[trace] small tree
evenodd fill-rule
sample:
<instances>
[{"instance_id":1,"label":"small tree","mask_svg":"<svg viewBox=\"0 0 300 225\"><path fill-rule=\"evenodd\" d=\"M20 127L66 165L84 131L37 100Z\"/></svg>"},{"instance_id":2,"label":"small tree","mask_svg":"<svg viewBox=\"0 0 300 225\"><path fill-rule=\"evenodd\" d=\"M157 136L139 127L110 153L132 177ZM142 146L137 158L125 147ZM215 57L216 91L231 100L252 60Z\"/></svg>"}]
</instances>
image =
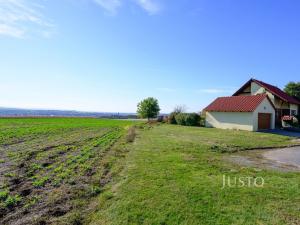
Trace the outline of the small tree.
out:
<instances>
[{"instance_id":1,"label":"small tree","mask_svg":"<svg viewBox=\"0 0 300 225\"><path fill-rule=\"evenodd\" d=\"M179 106L175 106L174 111L169 114L168 121L171 124L177 124L176 119L175 117L177 117L175 116L181 113L184 113L186 111L186 107L183 105L177 105Z\"/></svg>"},{"instance_id":2,"label":"small tree","mask_svg":"<svg viewBox=\"0 0 300 225\"><path fill-rule=\"evenodd\" d=\"M139 103L138 102L137 108L138 106L137 111L138 115L142 118L147 118L149 122L150 118L154 118L158 116L160 109L158 102L158 100L152 97L148 97L150 98L145 99Z\"/></svg>"},{"instance_id":3,"label":"small tree","mask_svg":"<svg viewBox=\"0 0 300 225\"><path fill-rule=\"evenodd\" d=\"M300 99L300 82L290 82L285 86L284 90L286 93L299 99Z\"/></svg>"},{"instance_id":4,"label":"small tree","mask_svg":"<svg viewBox=\"0 0 300 225\"><path fill-rule=\"evenodd\" d=\"M186 106L184 105L179 105L175 106L175 107L173 111L175 114L184 113L186 112Z\"/></svg>"}]
</instances>

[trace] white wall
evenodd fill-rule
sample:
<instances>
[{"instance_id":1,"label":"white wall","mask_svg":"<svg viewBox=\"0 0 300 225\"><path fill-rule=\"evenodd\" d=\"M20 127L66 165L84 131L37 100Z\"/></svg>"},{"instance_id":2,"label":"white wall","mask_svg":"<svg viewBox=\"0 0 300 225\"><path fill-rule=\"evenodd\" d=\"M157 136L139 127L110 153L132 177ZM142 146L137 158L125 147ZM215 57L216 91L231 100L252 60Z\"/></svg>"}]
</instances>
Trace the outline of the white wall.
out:
<instances>
[{"instance_id":1,"label":"white wall","mask_svg":"<svg viewBox=\"0 0 300 225\"><path fill-rule=\"evenodd\" d=\"M206 112L206 127L213 127L223 129L235 129L242 130L253 131L253 113L251 112Z\"/></svg>"},{"instance_id":2,"label":"white wall","mask_svg":"<svg viewBox=\"0 0 300 225\"><path fill-rule=\"evenodd\" d=\"M265 89L256 83L255 82L251 82L251 95L255 95L265 93Z\"/></svg>"},{"instance_id":3,"label":"white wall","mask_svg":"<svg viewBox=\"0 0 300 225\"><path fill-rule=\"evenodd\" d=\"M258 83L252 82L251 83L251 95L264 94L264 93L268 95L268 96L272 102L273 104L277 104L275 102L275 96L264 88L257 84Z\"/></svg>"},{"instance_id":4,"label":"white wall","mask_svg":"<svg viewBox=\"0 0 300 225\"><path fill-rule=\"evenodd\" d=\"M275 129L275 110L267 99L264 99L263 101L257 108L254 112L206 112L206 127L213 127L223 129L234 129L252 131L257 131L258 129L258 113L271 113L271 129Z\"/></svg>"},{"instance_id":5,"label":"white wall","mask_svg":"<svg viewBox=\"0 0 300 225\"><path fill-rule=\"evenodd\" d=\"M275 129L275 110L272 106L270 102L266 99L263 100L263 101L257 108L254 112L253 115L253 130L256 131L258 130L258 113L271 113L271 129Z\"/></svg>"}]
</instances>

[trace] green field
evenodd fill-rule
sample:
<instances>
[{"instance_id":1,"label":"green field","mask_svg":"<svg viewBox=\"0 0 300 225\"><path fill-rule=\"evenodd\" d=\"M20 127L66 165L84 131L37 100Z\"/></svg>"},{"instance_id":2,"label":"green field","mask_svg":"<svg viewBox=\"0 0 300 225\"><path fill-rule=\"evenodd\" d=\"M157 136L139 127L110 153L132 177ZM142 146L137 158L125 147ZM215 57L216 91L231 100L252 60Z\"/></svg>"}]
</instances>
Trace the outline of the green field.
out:
<instances>
[{"instance_id":1,"label":"green field","mask_svg":"<svg viewBox=\"0 0 300 225\"><path fill-rule=\"evenodd\" d=\"M0 220L0 224L9 224L13 222L23 224L41 224L45 222L62 223L66 221L74 223L82 221L82 214L92 198L100 194L103 188L111 179L111 166L118 153L121 158L123 153L111 148L116 142L120 147L127 130L134 122L113 120L60 118L56 119L47 118L33 119L0 119ZM115 157L110 157L113 153Z\"/></svg>"},{"instance_id":2,"label":"green field","mask_svg":"<svg viewBox=\"0 0 300 225\"><path fill-rule=\"evenodd\" d=\"M275 135L249 132L187 127L160 124L156 125L148 125L129 121L90 119L0 119L0 172L1 190L0 195L1 211L0 224L70 224L226 224L300 224L300 188L300 174L295 172L283 172L243 167L224 160L225 156L237 151L265 147L289 146L293 143L289 138ZM265 181L264 187L226 187L222 190L222 181L223 175L235 177L263 177ZM132 133L132 126L135 126L136 139L128 139L128 133Z\"/></svg>"}]
</instances>

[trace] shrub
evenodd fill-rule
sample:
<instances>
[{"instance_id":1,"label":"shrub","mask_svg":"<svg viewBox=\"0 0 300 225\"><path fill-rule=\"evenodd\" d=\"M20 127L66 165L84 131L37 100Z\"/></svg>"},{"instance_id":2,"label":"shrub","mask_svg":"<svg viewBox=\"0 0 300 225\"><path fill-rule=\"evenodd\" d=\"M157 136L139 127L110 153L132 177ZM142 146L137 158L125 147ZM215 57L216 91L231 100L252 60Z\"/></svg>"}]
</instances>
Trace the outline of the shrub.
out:
<instances>
[{"instance_id":1,"label":"shrub","mask_svg":"<svg viewBox=\"0 0 300 225\"><path fill-rule=\"evenodd\" d=\"M200 124L200 116L196 113L188 113L190 114L186 114L185 117L185 125L188 126L199 126Z\"/></svg>"},{"instance_id":2,"label":"shrub","mask_svg":"<svg viewBox=\"0 0 300 225\"><path fill-rule=\"evenodd\" d=\"M199 126L200 124L200 116L196 113L180 113L175 116L175 117L177 124L185 126Z\"/></svg>"},{"instance_id":3,"label":"shrub","mask_svg":"<svg viewBox=\"0 0 300 225\"><path fill-rule=\"evenodd\" d=\"M200 125L201 127L205 127L205 118L206 120L205 116L200 116Z\"/></svg>"},{"instance_id":4,"label":"shrub","mask_svg":"<svg viewBox=\"0 0 300 225\"><path fill-rule=\"evenodd\" d=\"M177 118L175 118L178 113L174 112L172 112L168 117L168 123L171 124L177 124L176 119Z\"/></svg>"},{"instance_id":5,"label":"shrub","mask_svg":"<svg viewBox=\"0 0 300 225\"><path fill-rule=\"evenodd\" d=\"M186 108L184 105L178 105L180 106L176 106L173 111L168 117L168 123L171 124L177 124L176 117L176 115L181 114L183 114L185 112Z\"/></svg>"},{"instance_id":6,"label":"shrub","mask_svg":"<svg viewBox=\"0 0 300 225\"><path fill-rule=\"evenodd\" d=\"M186 115L188 115L184 113L180 113L175 116L176 122L178 125L182 125L185 126L186 124Z\"/></svg>"}]
</instances>

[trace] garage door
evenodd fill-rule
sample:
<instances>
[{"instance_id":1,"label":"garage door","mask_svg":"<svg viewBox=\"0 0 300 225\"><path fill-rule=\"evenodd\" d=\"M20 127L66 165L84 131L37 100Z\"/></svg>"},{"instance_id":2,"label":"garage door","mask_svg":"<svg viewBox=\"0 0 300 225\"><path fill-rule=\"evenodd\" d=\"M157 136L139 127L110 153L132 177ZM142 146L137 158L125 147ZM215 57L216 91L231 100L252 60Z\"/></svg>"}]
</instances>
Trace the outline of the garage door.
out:
<instances>
[{"instance_id":1,"label":"garage door","mask_svg":"<svg viewBox=\"0 0 300 225\"><path fill-rule=\"evenodd\" d=\"M271 114L269 113L258 113L258 129L260 130L267 129L271 129Z\"/></svg>"}]
</instances>

